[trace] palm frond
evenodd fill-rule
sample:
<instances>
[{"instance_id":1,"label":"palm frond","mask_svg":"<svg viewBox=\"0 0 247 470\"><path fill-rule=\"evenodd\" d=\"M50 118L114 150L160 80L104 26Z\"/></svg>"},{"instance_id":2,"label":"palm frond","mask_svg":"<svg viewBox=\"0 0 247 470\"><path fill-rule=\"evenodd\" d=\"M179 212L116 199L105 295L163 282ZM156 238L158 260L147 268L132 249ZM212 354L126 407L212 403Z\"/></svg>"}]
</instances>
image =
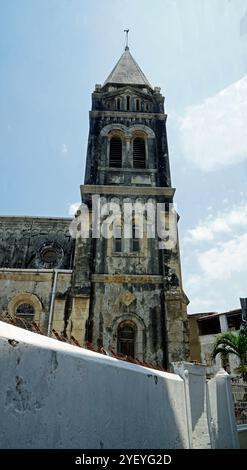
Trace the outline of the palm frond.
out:
<instances>
[{"instance_id":1,"label":"palm frond","mask_svg":"<svg viewBox=\"0 0 247 470\"><path fill-rule=\"evenodd\" d=\"M217 336L217 337L213 346L212 357L215 358L217 354L233 354L239 357L241 363L243 364L246 362L247 350L247 337L246 333L241 329L237 334L230 331Z\"/></svg>"}]
</instances>

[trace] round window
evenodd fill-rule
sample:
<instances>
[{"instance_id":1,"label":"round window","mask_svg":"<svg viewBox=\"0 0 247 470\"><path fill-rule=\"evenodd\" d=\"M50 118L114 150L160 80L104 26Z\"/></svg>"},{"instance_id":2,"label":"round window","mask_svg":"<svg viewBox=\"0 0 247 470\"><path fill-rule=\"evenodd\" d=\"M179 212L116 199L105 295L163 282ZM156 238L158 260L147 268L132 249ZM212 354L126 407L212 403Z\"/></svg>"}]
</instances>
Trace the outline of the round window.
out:
<instances>
[{"instance_id":1,"label":"round window","mask_svg":"<svg viewBox=\"0 0 247 470\"><path fill-rule=\"evenodd\" d=\"M49 243L46 243L40 248L39 253L37 258L37 262L38 266L41 266L47 269L49 269L62 266L61 265L63 260L64 254L63 250L61 246L55 242L50 242L52 243L47 242Z\"/></svg>"},{"instance_id":2,"label":"round window","mask_svg":"<svg viewBox=\"0 0 247 470\"><path fill-rule=\"evenodd\" d=\"M46 263L55 263L57 259L57 254L56 250L50 247L47 247L42 251L41 256L42 260Z\"/></svg>"}]
</instances>

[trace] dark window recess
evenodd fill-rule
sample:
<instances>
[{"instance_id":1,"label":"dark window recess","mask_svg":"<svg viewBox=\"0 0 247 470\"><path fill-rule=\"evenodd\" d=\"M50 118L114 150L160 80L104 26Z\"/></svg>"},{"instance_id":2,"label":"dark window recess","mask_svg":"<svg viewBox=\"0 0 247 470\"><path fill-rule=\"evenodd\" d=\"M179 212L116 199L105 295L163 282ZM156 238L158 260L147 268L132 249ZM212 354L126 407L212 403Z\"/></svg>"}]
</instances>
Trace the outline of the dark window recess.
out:
<instances>
[{"instance_id":1,"label":"dark window recess","mask_svg":"<svg viewBox=\"0 0 247 470\"><path fill-rule=\"evenodd\" d=\"M132 251L135 252L139 252L140 250L140 233L139 226L134 224L132 226Z\"/></svg>"},{"instance_id":2,"label":"dark window recess","mask_svg":"<svg viewBox=\"0 0 247 470\"><path fill-rule=\"evenodd\" d=\"M129 111L130 109L130 96L127 96L126 99L126 110Z\"/></svg>"},{"instance_id":3,"label":"dark window recess","mask_svg":"<svg viewBox=\"0 0 247 470\"><path fill-rule=\"evenodd\" d=\"M122 251L122 239L120 238L115 238L114 241L114 251L117 253L121 253Z\"/></svg>"},{"instance_id":4,"label":"dark window recess","mask_svg":"<svg viewBox=\"0 0 247 470\"><path fill-rule=\"evenodd\" d=\"M114 167L121 168L122 166L122 143L121 139L117 137L113 137L110 142L110 152L109 165L110 167Z\"/></svg>"},{"instance_id":5,"label":"dark window recess","mask_svg":"<svg viewBox=\"0 0 247 470\"><path fill-rule=\"evenodd\" d=\"M133 144L133 167L136 168L145 168L146 166L146 157L145 144L145 140L141 138L135 138Z\"/></svg>"},{"instance_id":6,"label":"dark window recess","mask_svg":"<svg viewBox=\"0 0 247 470\"><path fill-rule=\"evenodd\" d=\"M138 98L136 101L136 111L139 111L140 109L140 101Z\"/></svg>"},{"instance_id":7,"label":"dark window recess","mask_svg":"<svg viewBox=\"0 0 247 470\"><path fill-rule=\"evenodd\" d=\"M121 233L122 229L121 225L116 225L114 229L113 246L113 251L117 253L121 253L122 251L122 242Z\"/></svg>"},{"instance_id":8,"label":"dark window recess","mask_svg":"<svg viewBox=\"0 0 247 470\"><path fill-rule=\"evenodd\" d=\"M57 254L55 249L51 247L46 247L42 252L42 261L46 263L55 263L57 260Z\"/></svg>"},{"instance_id":9,"label":"dark window recess","mask_svg":"<svg viewBox=\"0 0 247 470\"><path fill-rule=\"evenodd\" d=\"M118 352L125 355L133 357L135 357L135 342L136 330L135 325L129 322L124 322L119 325L118 330Z\"/></svg>"},{"instance_id":10,"label":"dark window recess","mask_svg":"<svg viewBox=\"0 0 247 470\"><path fill-rule=\"evenodd\" d=\"M118 97L117 102L117 110L120 111L120 100Z\"/></svg>"},{"instance_id":11,"label":"dark window recess","mask_svg":"<svg viewBox=\"0 0 247 470\"><path fill-rule=\"evenodd\" d=\"M209 319L198 321L199 333L201 335L217 334L221 332L219 317L215 317Z\"/></svg>"},{"instance_id":12,"label":"dark window recess","mask_svg":"<svg viewBox=\"0 0 247 470\"><path fill-rule=\"evenodd\" d=\"M16 317L19 318L23 318L23 319L28 321L32 321L35 313L34 307L30 304L26 303L23 303L18 306L16 310Z\"/></svg>"},{"instance_id":13,"label":"dark window recess","mask_svg":"<svg viewBox=\"0 0 247 470\"><path fill-rule=\"evenodd\" d=\"M242 322L242 317L241 313L236 313L238 314L233 314L227 315L227 320L228 328L230 329L239 330Z\"/></svg>"}]
</instances>

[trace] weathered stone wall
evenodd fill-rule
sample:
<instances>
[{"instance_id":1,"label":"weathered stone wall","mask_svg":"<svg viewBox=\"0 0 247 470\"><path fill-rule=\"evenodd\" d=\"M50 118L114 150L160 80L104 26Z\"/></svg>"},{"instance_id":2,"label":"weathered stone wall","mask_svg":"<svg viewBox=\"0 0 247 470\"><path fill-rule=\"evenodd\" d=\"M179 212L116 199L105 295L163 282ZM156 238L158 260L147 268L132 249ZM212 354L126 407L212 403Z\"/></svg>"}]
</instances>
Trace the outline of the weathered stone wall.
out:
<instances>
[{"instance_id":1,"label":"weathered stone wall","mask_svg":"<svg viewBox=\"0 0 247 470\"><path fill-rule=\"evenodd\" d=\"M150 177L150 185L163 186L170 186L171 184L169 161L169 156L166 129L166 114L164 114L164 97L160 94L160 90L154 90L138 85L134 87L126 86L116 87L104 87L101 92L95 92L92 96L92 110L90 113L90 124L86 170L85 184L111 184L109 178L115 177L115 184L135 185L136 183L131 179L137 175ZM123 168L127 171L111 171L108 164L107 135L101 132L107 126L109 132L111 127L123 131ZM143 130L144 126L149 130L148 143L148 158L146 170L134 170L131 163L132 153L131 135L132 131ZM135 97L138 97L143 104L140 112L135 111L134 106L131 106L131 113L124 108L117 112L115 106L115 101L117 97L123 98L123 103L127 95L131 95L131 100L134 104ZM148 103L148 111L146 107L144 103Z\"/></svg>"},{"instance_id":2,"label":"weathered stone wall","mask_svg":"<svg viewBox=\"0 0 247 470\"><path fill-rule=\"evenodd\" d=\"M0 267L30 269L49 269L53 268L68 269L72 268L74 242L69 233L69 225L72 219L32 217L0 217ZM52 250L48 253L48 249Z\"/></svg>"},{"instance_id":3,"label":"weathered stone wall","mask_svg":"<svg viewBox=\"0 0 247 470\"><path fill-rule=\"evenodd\" d=\"M147 226L145 217L144 215L143 232L143 238L139 239L139 252L133 252L131 245L131 233L129 238L125 237L123 232L122 237L122 248L121 253L116 253L114 250L114 238L106 239L103 236L95 241L94 262L94 272L96 273L113 275L116 274L129 274L142 275L146 274L153 275L160 275L162 271L161 270L157 238L147 238ZM148 197L131 197L131 188L130 191L130 196L127 198L120 195L115 197L109 196L104 198L105 203L114 204L114 203L119 204L122 211L125 203L131 204L133 208L138 204L143 205L154 202L155 204L155 200ZM140 225L143 218L136 216L136 221L140 220Z\"/></svg>"},{"instance_id":4,"label":"weathered stone wall","mask_svg":"<svg viewBox=\"0 0 247 470\"><path fill-rule=\"evenodd\" d=\"M171 289L165 293L165 303L166 321L167 341L167 345L168 365L175 361L188 360L190 359L189 336L189 330L187 316L187 297L180 291L175 289Z\"/></svg>"},{"instance_id":5,"label":"weathered stone wall","mask_svg":"<svg viewBox=\"0 0 247 470\"><path fill-rule=\"evenodd\" d=\"M109 277L96 275L93 279L93 302L92 306L93 316L90 318L93 323L93 328L92 343L117 351L117 332L119 324L123 321L129 320L133 321L137 328L135 354L138 359L150 362L162 364L164 359L163 355L164 343L164 330L162 322L164 317L162 309L161 294L161 284L156 280L159 277L145 276L141 279L137 276L127 276Z\"/></svg>"},{"instance_id":6,"label":"weathered stone wall","mask_svg":"<svg viewBox=\"0 0 247 470\"><path fill-rule=\"evenodd\" d=\"M144 227L144 235L140 242L139 252L135 254L131 248L131 240L122 236L121 253L114 251L114 240L102 238L91 241L89 258L88 244L77 241L75 252L75 279L81 278L84 285L89 281L84 273L86 259L91 271L90 305L87 338L97 346L118 350L117 328L121 321L130 320L137 327L135 353L138 358L157 363L169 368L172 361L180 361L189 357L187 313L186 309L188 301L183 291L178 241L174 249L158 250L158 235L153 239L148 238ZM112 84L96 89L92 96L92 110L90 114L90 125L86 168L85 187L81 187L82 201L91 207L91 194L98 194L104 202L116 203L123 207L124 203L140 204L153 203L172 203L174 190L171 185L166 127L166 116L164 112L164 99L160 93L160 89L143 86L117 85ZM121 139L122 151L121 168L112 168L109 162L111 136L116 136ZM144 168L134 168L133 143L136 136L142 137L145 142L146 159ZM135 108L136 98L140 103L139 111ZM127 111L127 95L130 105Z\"/></svg>"},{"instance_id":7,"label":"weathered stone wall","mask_svg":"<svg viewBox=\"0 0 247 470\"><path fill-rule=\"evenodd\" d=\"M190 334L189 338L190 346L190 350L191 360L195 361L199 363L202 362L201 353L201 347L199 338L199 334L197 320L193 315L189 315L188 318Z\"/></svg>"},{"instance_id":8,"label":"weathered stone wall","mask_svg":"<svg viewBox=\"0 0 247 470\"><path fill-rule=\"evenodd\" d=\"M82 309L80 321L78 312L79 298L73 302L73 296L71 288L71 270L73 266L74 248L74 242L68 230L72 219L32 217L0 217L0 313L7 312L14 317L19 304L29 304L33 306L35 312L34 319L45 335L48 331L49 317L52 313L53 319L50 329L54 328L60 333L73 334L81 344L84 340L85 332L83 315L88 311L88 306ZM54 305L51 313L52 290L54 289ZM59 271L56 278L56 285L54 285L55 270Z\"/></svg>"},{"instance_id":9,"label":"weathered stone wall","mask_svg":"<svg viewBox=\"0 0 247 470\"><path fill-rule=\"evenodd\" d=\"M8 312L11 316L15 317L18 305L25 303L31 304L34 308L35 312L34 320L45 334L47 334L48 324L51 302L51 297L54 275L53 271L47 272L27 270L20 270L0 269L0 312ZM64 323L65 305L66 295L71 283L71 274L59 273L57 279L56 291L55 295L58 300L55 303L54 309L56 318L59 316L61 322ZM59 331L63 331L62 327Z\"/></svg>"}]
</instances>

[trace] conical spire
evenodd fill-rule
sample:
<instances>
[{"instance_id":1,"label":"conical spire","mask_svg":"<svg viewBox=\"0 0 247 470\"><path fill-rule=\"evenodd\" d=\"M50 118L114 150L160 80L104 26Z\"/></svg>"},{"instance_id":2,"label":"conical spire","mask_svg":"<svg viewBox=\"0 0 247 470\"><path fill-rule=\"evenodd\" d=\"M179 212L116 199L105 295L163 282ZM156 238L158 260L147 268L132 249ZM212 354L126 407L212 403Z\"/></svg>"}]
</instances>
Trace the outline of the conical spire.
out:
<instances>
[{"instance_id":1,"label":"conical spire","mask_svg":"<svg viewBox=\"0 0 247 470\"><path fill-rule=\"evenodd\" d=\"M124 52L114 68L104 83L104 86L110 83L119 84L140 85L144 85L152 88L152 87L131 54L127 45Z\"/></svg>"}]
</instances>

